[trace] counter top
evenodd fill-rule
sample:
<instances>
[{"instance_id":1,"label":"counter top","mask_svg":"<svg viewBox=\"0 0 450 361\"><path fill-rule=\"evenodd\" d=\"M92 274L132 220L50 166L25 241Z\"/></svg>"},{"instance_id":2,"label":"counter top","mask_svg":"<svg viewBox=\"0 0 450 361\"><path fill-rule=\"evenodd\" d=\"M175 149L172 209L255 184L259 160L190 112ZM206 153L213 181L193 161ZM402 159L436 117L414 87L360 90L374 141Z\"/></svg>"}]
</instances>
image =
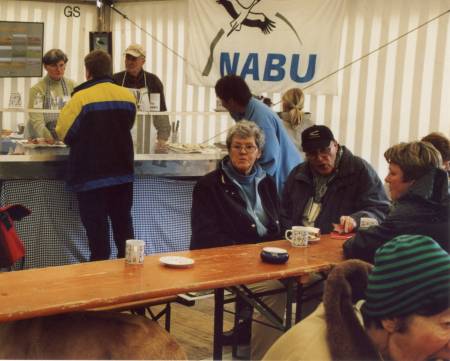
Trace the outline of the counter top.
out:
<instances>
[{"instance_id":1,"label":"counter top","mask_svg":"<svg viewBox=\"0 0 450 361\"><path fill-rule=\"evenodd\" d=\"M135 154L135 175L152 175L166 177L197 177L202 176L216 168L218 161L224 157L226 153L218 151L213 153L205 153L183 154L176 153L162 154ZM0 155L0 180L17 179L59 179L63 180L65 174L67 155L61 154L35 154L31 155Z\"/></svg>"}]
</instances>

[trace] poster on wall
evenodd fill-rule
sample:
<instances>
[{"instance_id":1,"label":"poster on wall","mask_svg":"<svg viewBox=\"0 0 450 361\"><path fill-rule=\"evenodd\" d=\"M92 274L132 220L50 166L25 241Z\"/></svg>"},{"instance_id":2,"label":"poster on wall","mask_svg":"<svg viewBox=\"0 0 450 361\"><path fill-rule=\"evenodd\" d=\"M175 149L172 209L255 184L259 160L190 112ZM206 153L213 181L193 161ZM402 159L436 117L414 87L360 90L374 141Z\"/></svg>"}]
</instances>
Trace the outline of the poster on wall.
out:
<instances>
[{"instance_id":1,"label":"poster on wall","mask_svg":"<svg viewBox=\"0 0 450 361\"><path fill-rule=\"evenodd\" d=\"M186 69L187 82L194 85L213 86L220 77L227 74L237 74L245 79L255 94L266 92L281 92L291 87L299 87L304 88L336 70L338 66L341 32L344 15L345 0L189 0L188 9L188 36L187 57L190 64ZM322 81L308 89L306 93L321 94L337 94L337 77L331 77L325 81Z\"/></svg>"},{"instance_id":2,"label":"poster on wall","mask_svg":"<svg viewBox=\"0 0 450 361\"><path fill-rule=\"evenodd\" d=\"M0 77L42 77L43 38L44 23L36 22L28 22L0 21Z\"/></svg>"},{"instance_id":3,"label":"poster on wall","mask_svg":"<svg viewBox=\"0 0 450 361\"><path fill-rule=\"evenodd\" d=\"M112 32L90 32L89 35L89 49L90 51L97 50L102 50L110 54L111 58L112 56Z\"/></svg>"}]
</instances>

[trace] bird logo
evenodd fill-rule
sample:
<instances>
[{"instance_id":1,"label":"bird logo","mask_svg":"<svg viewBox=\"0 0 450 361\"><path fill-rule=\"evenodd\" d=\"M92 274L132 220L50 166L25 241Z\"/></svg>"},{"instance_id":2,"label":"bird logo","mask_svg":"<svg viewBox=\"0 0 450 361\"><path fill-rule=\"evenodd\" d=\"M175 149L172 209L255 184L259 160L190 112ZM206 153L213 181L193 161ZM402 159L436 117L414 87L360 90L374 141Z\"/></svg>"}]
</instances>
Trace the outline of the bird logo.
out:
<instances>
[{"instance_id":1,"label":"bird logo","mask_svg":"<svg viewBox=\"0 0 450 361\"><path fill-rule=\"evenodd\" d=\"M221 5L226 9L228 13L233 19L230 23L231 30L228 32L227 36L230 36L232 32L236 31L240 31L243 25L250 27L256 27L260 28L263 33L266 34L270 33L275 26L275 22L269 19L264 13L260 13L252 11L253 7L262 0L254 0L247 8L243 5L237 0L233 1L229 0L217 0L217 3Z\"/></svg>"},{"instance_id":2,"label":"bird logo","mask_svg":"<svg viewBox=\"0 0 450 361\"><path fill-rule=\"evenodd\" d=\"M276 29L276 22L267 17L264 13L254 11L253 8L263 0L253 0L248 6L244 6L241 0L215 0L219 5L223 6L231 18L230 27L227 34L228 37L235 32L241 31L243 26L257 28L261 30L264 35L267 35ZM214 49L222 37L225 33L225 29L220 29L210 45L210 53L206 64L202 73L203 76L208 76L212 68ZM290 21L284 16L276 11L275 16L287 25L294 33L301 46L303 44L296 30Z\"/></svg>"}]
</instances>

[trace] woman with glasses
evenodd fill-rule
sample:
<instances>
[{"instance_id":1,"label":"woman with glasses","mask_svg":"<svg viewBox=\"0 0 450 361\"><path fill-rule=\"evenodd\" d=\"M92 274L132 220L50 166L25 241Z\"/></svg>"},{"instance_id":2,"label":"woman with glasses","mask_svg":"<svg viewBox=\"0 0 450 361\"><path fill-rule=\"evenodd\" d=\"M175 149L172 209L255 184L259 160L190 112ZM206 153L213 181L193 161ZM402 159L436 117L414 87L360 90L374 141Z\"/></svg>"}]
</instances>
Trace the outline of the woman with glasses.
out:
<instances>
[{"instance_id":1,"label":"woman with glasses","mask_svg":"<svg viewBox=\"0 0 450 361\"><path fill-rule=\"evenodd\" d=\"M68 59L65 53L59 49L51 49L44 55L43 59L44 68L47 72L46 76L30 89L28 105L28 109L48 109L57 110L62 108L64 104L68 101L74 88L74 82L64 76L66 64ZM58 139L55 131L56 121L58 117L58 113L45 113L33 112L29 114L29 120L27 126L28 137L33 139L40 138L44 138L47 142L52 143Z\"/></svg>"},{"instance_id":2,"label":"woman with glasses","mask_svg":"<svg viewBox=\"0 0 450 361\"><path fill-rule=\"evenodd\" d=\"M245 243L253 243L280 238L279 211L279 201L274 181L265 172L257 162L261 155L264 144L264 133L254 122L242 121L237 123L229 130L226 141L228 150L228 154L221 162L217 169L201 178L196 185L193 192L191 249L207 248Z\"/></svg>"},{"instance_id":3,"label":"woman with glasses","mask_svg":"<svg viewBox=\"0 0 450 361\"><path fill-rule=\"evenodd\" d=\"M226 141L228 150L228 154L221 162L218 169L206 175L199 180L194 189L191 222L192 228L191 249L209 248L239 244L257 243L281 238L279 216L279 202L275 182L266 173L258 163L264 147L264 135L261 129L253 122L242 120L237 123L229 130ZM252 359L260 359L270 346L282 334L278 330L253 322L251 334L251 345ZM273 309L279 316L283 317L286 300L285 293L262 297L263 301ZM263 291L280 288L281 284L277 281L267 281L248 286L254 291ZM250 324L246 316L244 322L239 324L238 332L245 331ZM238 314L243 315L246 305L238 300L236 307ZM258 312L253 319L271 323ZM251 308L245 312L252 313Z\"/></svg>"}]
</instances>

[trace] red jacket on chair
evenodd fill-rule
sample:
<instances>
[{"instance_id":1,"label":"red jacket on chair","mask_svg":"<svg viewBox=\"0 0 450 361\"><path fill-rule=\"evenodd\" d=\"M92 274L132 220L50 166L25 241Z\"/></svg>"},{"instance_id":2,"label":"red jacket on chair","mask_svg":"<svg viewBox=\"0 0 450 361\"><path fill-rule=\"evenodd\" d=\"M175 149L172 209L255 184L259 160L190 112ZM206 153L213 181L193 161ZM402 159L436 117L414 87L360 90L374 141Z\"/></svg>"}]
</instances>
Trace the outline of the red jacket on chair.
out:
<instances>
[{"instance_id":1,"label":"red jacket on chair","mask_svg":"<svg viewBox=\"0 0 450 361\"><path fill-rule=\"evenodd\" d=\"M14 227L14 220L20 220L31 213L27 208L21 205L11 205L0 208L0 267L10 267L18 260L24 257L25 253L25 250L22 242L18 236Z\"/></svg>"}]
</instances>

